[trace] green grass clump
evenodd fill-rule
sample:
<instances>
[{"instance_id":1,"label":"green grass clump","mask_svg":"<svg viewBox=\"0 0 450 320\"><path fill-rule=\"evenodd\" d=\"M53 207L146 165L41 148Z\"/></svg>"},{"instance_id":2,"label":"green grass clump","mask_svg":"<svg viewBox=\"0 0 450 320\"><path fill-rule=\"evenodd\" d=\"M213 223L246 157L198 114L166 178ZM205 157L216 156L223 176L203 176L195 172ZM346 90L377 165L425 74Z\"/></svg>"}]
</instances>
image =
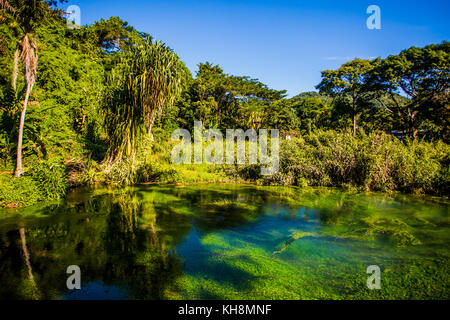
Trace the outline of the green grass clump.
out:
<instances>
[{"instance_id":1,"label":"green grass clump","mask_svg":"<svg viewBox=\"0 0 450 320\"><path fill-rule=\"evenodd\" d=\"M0 206L5 207L16 207L32 205L40 201L51 201L58 200L64 197L67 191L68 183L66 170L64 165L55 161L44 161L39 163L29 170L23 176L16 178L11 175L0 175Z\"/></svg>"},{"instance_id":2,"label":"green grass clump","mask_svg":"<svg viewBox=\"0 0 450 320\"><path fill-rule=\"evenodd\" d=\"M37 202L41 199L42 195L38 187L32 178L28 176L23 176L19 178L15 178L10 175L0 175L0 207L15 207L31 205Z\"/></svg>"},{"instance_id":3,"label":"green grass clump","mask_svg":"<svg viewBox=\"0 0 450 320\"><path fill-rule=\"evenodd\" d=\"M61 162L51 160L49 161L43 161L29 170L26 174L30 176L33 180L37 186L41 193L43 198L47 200L58 200L64 197L66 193L68 186L68 182L66 168Z\"/></svg>"}]
</instances>

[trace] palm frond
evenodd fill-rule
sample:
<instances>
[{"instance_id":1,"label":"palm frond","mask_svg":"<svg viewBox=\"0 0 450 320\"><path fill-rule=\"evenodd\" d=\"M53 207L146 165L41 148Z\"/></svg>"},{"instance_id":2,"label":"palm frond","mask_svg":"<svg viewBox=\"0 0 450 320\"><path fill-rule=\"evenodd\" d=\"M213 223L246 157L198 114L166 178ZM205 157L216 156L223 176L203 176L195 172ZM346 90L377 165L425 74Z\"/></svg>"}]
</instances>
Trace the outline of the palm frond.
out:
<instances>
[{"instance_id":1,"label":"palm frond","mask_svg":"<svg viewBox=\"0 0 450 320\"><path fill-rule=\"evenodd\" d=\"M0 0L0 6L1 10L3 10L8 13L15 14L16 11L15 10L9 3L8 1L4 0Z\"/></svg>"},{"instance_id":2,"label":"palm frond","mask_svg":"<svg viewBox=\"0 0 450 320\"><path fill-rule=\"evenodd\" d=\"M27 85L27 88L32 88L35 82L37 71L38 56L37 55L37 46L35 38L30 34L26 34L21 43L22 51L20 57L23 65L23 69L24 79Z\"/></svg>"}]
</instances>

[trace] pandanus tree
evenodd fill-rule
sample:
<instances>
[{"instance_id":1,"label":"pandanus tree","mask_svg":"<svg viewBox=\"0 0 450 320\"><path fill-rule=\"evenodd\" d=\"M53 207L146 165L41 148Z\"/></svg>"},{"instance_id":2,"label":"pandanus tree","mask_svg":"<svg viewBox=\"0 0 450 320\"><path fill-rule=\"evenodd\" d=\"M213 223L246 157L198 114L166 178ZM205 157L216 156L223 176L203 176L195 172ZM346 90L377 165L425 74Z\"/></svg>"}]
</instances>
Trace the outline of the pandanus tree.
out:
<instances>
[{"instance_id":1,"label":"pandanus tree","mask_svg":"<svg viewBox=\"0 0 450 320\"><path fill-rule=\"evenodd\" d=\"M0 0L0 7L2 11L11 16L17 23L21 35L15 51L12 78L12 88L16 93L17 87L17 79L19 72L19 65L22 64L23 72L23 78L25 85L25 95L21 112L19 125L17 147L17 152L15 172L16 177L21 176L23 172L22 165L22 154L23 134L26 114L29 98L36 80L38 59L36 38L35 31L38 24L40 22L53 12L60 12L54 11L49 7L56 5L58 1L30 0Z\"/></svg>"},{"instance_id":2,"label":"pandanus tree","mask_svg":"<svg viewBox=\"0 0 450 320\"><path fill-rule=\"evenodd\" d=\"M148 40L142 45L132 46L125 51L120 64L112 70L109 81L109 89L105 96L104 105L106 112L106 125L110 139L109 162L121 159L123 155L129 156L135 151L138 134L145 129L148 135L150 135L157 114L161 113L165 107L172 105L180 94L183 88L184 79L188 76L189 72L184 64L172 50L160 42L152 42Z\"/></svg>"}]
</instances>

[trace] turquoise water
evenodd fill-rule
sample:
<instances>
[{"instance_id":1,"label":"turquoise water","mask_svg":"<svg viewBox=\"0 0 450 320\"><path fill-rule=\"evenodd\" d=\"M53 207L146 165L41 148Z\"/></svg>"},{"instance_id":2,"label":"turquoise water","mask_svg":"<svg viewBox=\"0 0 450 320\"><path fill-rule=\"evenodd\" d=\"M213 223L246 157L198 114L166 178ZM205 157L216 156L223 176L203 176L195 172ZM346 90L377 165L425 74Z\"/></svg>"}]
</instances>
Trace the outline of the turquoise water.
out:
<instances>
[{"instance_id":1,"label":"turquoise water","mask_svg":"<svg viewBox=\"0 0 450 320\"><path fill-rule=\"evenodd\" d=\"M376 193L354 193L331 189L306 189L250 186L246 185L198 185L194 186L142 186L118 189L82 189L73 191L64 202L0 211L0 299L449 299L450 218L447 199ZM68 290L66 268L77 264L81 270L81 290ZM368 290L366 283L369 276L366 272L369 265L378 265L381 271L381 290Z\"/></svg>"}]
</instances>

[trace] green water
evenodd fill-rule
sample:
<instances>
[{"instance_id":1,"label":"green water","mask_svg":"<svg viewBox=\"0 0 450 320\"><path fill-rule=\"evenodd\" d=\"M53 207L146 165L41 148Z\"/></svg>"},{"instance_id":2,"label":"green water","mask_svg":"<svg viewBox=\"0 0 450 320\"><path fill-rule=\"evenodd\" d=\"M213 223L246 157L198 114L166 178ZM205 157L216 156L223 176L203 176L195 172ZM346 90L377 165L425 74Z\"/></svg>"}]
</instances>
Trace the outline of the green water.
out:
<instances>
[{"instance_id":1,"label":"green water","mask_svg":"<svg viewBox=\"0 0 450 320\"><path fill-rule=\"evenodd\" d=\"M0 211L0 299L449 299L450 225L448 201L436 198L369 193L351 193L330 189L308 189L223 185L178 186L144 186L122 189L77 190L71 193L65 202L26 208ZM369 265L378 265L381 270L381 290L368 290L366 283L369 275L366 271ZM68 265L78 265L81 269L81 290L67 290Z\"/></svg>"}]
</instances>

